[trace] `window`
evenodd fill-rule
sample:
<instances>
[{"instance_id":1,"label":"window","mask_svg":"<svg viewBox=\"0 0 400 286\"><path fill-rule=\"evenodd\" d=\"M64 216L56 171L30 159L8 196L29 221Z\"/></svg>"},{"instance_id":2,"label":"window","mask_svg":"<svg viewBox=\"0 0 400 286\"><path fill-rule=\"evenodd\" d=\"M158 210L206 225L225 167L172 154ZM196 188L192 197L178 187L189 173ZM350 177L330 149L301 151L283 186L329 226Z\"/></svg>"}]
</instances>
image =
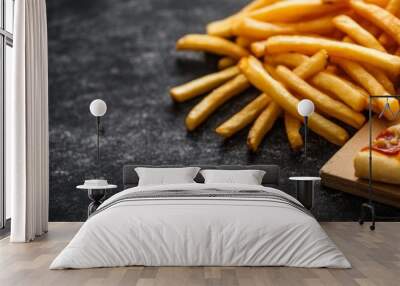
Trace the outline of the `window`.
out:
<instances>
[{"instance_id":1,"label":"window","mask_svg":"<svg viewBox=\"0 0 400 286\"><path fill-rule=\"evenodd\" d=\"M11 73L13 66L12 48L13 44L14 16L14 0L0 0L0 228L3 228L5 224L5 220L10 217L10 195L7 191L4 185L4 171L5 173L4 164L4 156L5 124L4 126L5 100L6 96L11 92Z\"/></svg>"}]
</instances>

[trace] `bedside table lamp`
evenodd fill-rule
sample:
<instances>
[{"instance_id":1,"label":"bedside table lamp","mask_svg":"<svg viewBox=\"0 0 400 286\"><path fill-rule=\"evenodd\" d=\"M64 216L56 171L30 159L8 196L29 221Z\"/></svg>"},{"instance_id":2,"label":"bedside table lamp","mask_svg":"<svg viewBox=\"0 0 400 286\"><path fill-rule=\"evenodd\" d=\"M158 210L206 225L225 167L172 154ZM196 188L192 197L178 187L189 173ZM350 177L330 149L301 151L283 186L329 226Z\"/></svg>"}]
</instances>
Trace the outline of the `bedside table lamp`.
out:
<instances>
[{"instance_id":1,"label":"bedside table lamp","mask_svg":"<svg viewBox=\"0 0 400 286\"><path fill-rule=\"evenodd\" d=\"M304 176L297 176L295 177L290 177L289 180L294 181L296 185L296 197L307 209L312 210L314 203L314 199L315 189L316 183L320 181L320 177ZM307 161L307 141L308 121L308 117L311 116L314 111L314 105L312 101L307 99L303 99L298 103L297 110L300 115L304 117L304 123L305 127L304 132L304 156ZM304 166L302 172L304 175Z\"/></svg>"},{"instance_id":2,"label":"bedside table lamp","mask_svg":"<svg viewBox=\"0 0 400 286\"><path fill-rule=\"evenodd\" d=\"M304 154L306 160L307 158L307 141L308 117L313 113L315 108L313 103L312 101L307 99L302 99L298 104L297 109L299 114L304 117L304 126L305 124L304 133Z\"/></svg>"},{"instance_id":3,"label":"bedside table lamp","mask_svg":"<svg viewBox=\"0 0 400 286\"><path fill-rule=\"evenodd\" d=\"M92 115L96 117L97 129L97 164L98 174L96 175L100 176L100 118L105 115L106 111L107 111L107 107L106 103L102 100L100 99L96 99L91 102L90 107L90 111Z\"/></svg>"},{"instance_id":4,"label":"bedside table lamp","mask_svg":"<svg viewBox=\"0 0 400 286\"><path fill-rule=\"evenodd\" d=\"M97 179L93 179L85 180L83 185L76 186L76 189L87 190L89 198L91 202L88 207L88 217L93 214L102 203L106 196L107 191L117 188L117 186L108 183L108 181L101 177L100 170L100 137L101 133L100 120L102 116L104 116L107 110L107 106L105 102L100 99L96 99L91 102L90 107L90 111L92 115L96 117L97 131Z\"/></svg>"}]
</instances>

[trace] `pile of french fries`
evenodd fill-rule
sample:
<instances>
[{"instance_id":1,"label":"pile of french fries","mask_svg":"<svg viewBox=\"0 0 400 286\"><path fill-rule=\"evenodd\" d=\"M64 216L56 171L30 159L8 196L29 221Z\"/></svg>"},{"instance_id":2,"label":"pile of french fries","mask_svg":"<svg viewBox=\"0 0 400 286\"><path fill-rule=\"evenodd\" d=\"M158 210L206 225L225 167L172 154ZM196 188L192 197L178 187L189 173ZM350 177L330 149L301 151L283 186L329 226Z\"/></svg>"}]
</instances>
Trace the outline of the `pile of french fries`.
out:
<instances>
[{"instance_id":1,"label":"pile of french fries","mask_svg":"<svg viewBox=\"0 0 400 286\"><path fill-rule=\"evenodd\" d=\"M203 99L190 111L186 118L186 126L189 131L194 130L220 107L252 85L263 92L230 118L217 127L215 131L224 138L228 138L247 126L251 125L248 135L247 144L250 150L256 151L263 139L279 118L283 117L288 140L292 149L297 150L304 146L300 130L304 119L297 113L297 105L300 100L306 98L314 102L317 110L309 118L309 128L333 144L342 145L349 139L349 133L336 121L359 129L366 122L365 111L368 107L369 96L395 94L400 67L400 0L255 0L235 14L224 19L210 23L207 27L207 34L189 34L178 40L176 46L178 50L202 51L220 55L218 71L171 89L170 94L174 101L183 102L205 94ZM381 113L389 120L393 120L400 107L397 99L376 99L373 108L374 112ZM385 107L390 106L390 111Z\"/></svg>"}]
</instances>

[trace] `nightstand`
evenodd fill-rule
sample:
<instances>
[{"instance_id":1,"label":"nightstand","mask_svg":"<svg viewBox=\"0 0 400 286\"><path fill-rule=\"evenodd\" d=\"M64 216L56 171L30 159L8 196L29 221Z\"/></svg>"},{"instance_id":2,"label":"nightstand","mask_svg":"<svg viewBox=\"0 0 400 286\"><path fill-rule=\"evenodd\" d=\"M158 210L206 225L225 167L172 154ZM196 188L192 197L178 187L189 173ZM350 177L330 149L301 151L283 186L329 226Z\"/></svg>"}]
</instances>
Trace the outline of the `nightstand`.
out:
<instances>
[{"instance_id":1,"label":"nightstand","mask_svg":"<svg viewBox=\"0 0 400 286\"><path fill-rule=\"evenodd\" d=\"M312 209L314 202L314 197L315 187L317 184L321 179L320 177L315 177L300 176L296 177L290 177L289 180L294 181L296 184L296 199L302 203L308 210Z\"/></svg>"},{"instance_id":2,"label":"nightstand","mask_svg":"<svg viewBox=\"0 0 400 286\"><path fill-rule=\"evenodd\" d=\"M75 188L80 189L87 190L89 199L91 200L91 202L88 207L88 217L100 206L104 199L108 190L117 188L117 186L116 185L108 184L106 180L86 180L84 184L78 186Z\"/></svg>"}]
</instances>

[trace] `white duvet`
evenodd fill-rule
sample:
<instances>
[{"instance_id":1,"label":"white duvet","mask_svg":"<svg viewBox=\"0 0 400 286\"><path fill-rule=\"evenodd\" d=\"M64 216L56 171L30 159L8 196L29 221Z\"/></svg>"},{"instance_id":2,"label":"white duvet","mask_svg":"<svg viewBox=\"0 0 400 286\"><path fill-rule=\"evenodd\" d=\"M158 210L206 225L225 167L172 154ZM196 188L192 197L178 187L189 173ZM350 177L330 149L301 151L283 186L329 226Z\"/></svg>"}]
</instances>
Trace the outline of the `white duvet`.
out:
<instances>
[{"instance_id":1,"label":"white duvet","mask_svg":"<svg viewBox=\"0 0 400 286\"><path fill-rule=\"evenodd\" d=\"M88 219L68 245L51 264L50 269L106 267L135 265L158 266L279 266L349 268L351 265L313 217L288 204L254 198L196 198L157 198L119 202L115 204L110 203L132 192L179 190L194 190L203 191L211 189L220 191L261 190L281 196L296 202L292 197L276 189L250 185L214 184L180 184L172 185L137 187L125 190L108 199L100 207L109 206Z\"/></svg>"}]
</instances>

